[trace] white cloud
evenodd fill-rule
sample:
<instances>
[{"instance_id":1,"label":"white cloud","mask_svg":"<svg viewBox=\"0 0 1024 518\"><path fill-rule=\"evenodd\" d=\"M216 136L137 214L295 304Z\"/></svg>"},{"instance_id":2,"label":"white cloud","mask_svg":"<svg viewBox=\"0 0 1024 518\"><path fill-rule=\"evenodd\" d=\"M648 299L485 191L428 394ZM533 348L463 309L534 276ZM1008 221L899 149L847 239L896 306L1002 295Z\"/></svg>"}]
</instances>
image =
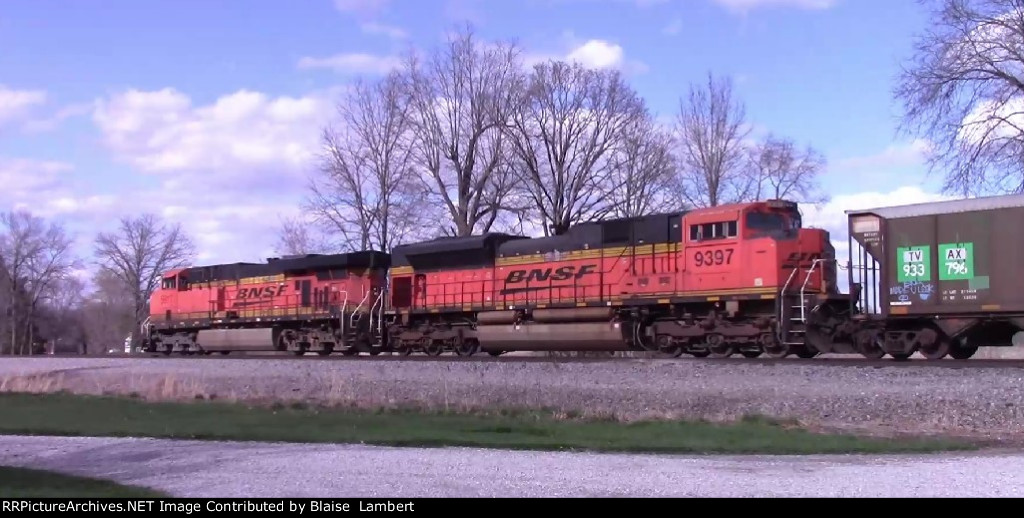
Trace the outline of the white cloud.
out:
<instances>
[{"instance_id":1,"label":"white cloud","mask_svg":"<svg viewBox=\"0 0 1024 518\"><path fill-rule=\"evenodd\" d=\"M617 68L622 65L624 57L624 53L623 49L620 45L597 39L592 39L568 53L567 59L570 61L578 62L587 67L596 69Z\"/></svg>"},{"instance_id":2,"label":"white cloud","mask_svg":"<svg viewBox=\"0 0 1024 518\"><path fill-rule=\"evenodd\" d=\"M339 11L345 13L351 13L362 16L374 16L385 10L390 2L390 0L334 0L335 8Z\"/></svg>"},{"instance_id":3,"label":"white cloud","mask_svg":"<svg viewBox=\"0 0 1024 518\"><path fill-rule=\"evenodd\" d=\"M399 27L375 22L367 22L361 24L360 27L363 33L370 35L382 35L394 40L404 39L408 37L407 31Z\"/></svg>"},{"instance_id":4,"label":"white cloud","mask_svg":"<svg viewBox=\"0 0 1024 518\"><path fill-rule=\"evenodd\" d=\"M0 205L17 208L32 208L49 199L51 194L57 190L64 182L66 175L74 169L73 165L64 162L35 160L33 159L0 157L0 183L3 187L0 191Z\"/></svg>"},{"instance_id":5,"label":"white cloud","mask_svg":"<svg viewBox=\"0 0 1024 518\"><path fill-rule=\"evenodd\" d=\"M159 214L169 221L180 222L184 230L195 240L198 250L197 264L244 261L249 262L259 262L272 255L272 249L277 237L276 231L281 215L298 215L298 199L278 199L240 200L234 203L220 203L220 196L212 195L192 202L164 205Z\"/></svg>"},{"instance_id":6,"label":"white cloud","mask_svg":"<svg viewBox=\"0 0 1024 518\"><path fill-rule=\"evenodd\" d=\"M642 73L648 70L647 65L641 62L627 59L624 48L619 44L603 39L592 39L582 40L578 38L571 32L566 32L562 38L563 42L562 47L566 50L562 53L552 52L539 52L529 53L524 56L524 63L529 67L550 60L565 60L571 62L576 62L586 67L596 69L616 69L634 73Z\"/></svg>"},{"instance_id":7,"label":"white cloud","mask_svg":"<svg viewBox=\"0 0 1024 518\"><path fill-rule=\"evenodd\" d=\"M861 169L882 169L911 166L923 164L933 147L930 141L923 139L917 139L908 143L892 144L881 152L873 155L846 158L837 160L833 167L840 170Z\"/></svg>"},{"instance_id":8,"label":"white cloud","mask_svg":"<svg viewBox=\"0 0 1024 518\"><path fill-rule=\"evenodd\" d=\"M836 4L838 0L712 0L735 13L746 13L756 9L763 8L779 7L786 8L795 8L813 10L819 10L831 8Z\"/></svg>"},{"instance_id":9,"label":"white cloud","mask_svg":"<svg viewBox=\"0 0 1024 518\"><path fill-rule=\"evenodd\" d=\"M829 231L831 241L836 251L836 259L844 266L849 259L848 222L846 211L905 205L953 199L951 197L927 191L917 186L903 186L887 192L869 191L851 194L833 196L828 203L819 206L809 205L801 205L804 227L820 228ZM839 273L840 288L845 291L848 287L847 271L842 269Z\"/></svg>"},{"instance_id":10,"label":"white cloud","mask_svg":"<svg viewBox=\"0 0 1024 518\"><path fill-rule=\"evenodd\" d=\"M662 30L663 34L670 35L675 35L680 33L683 27L683 19L677 16L671 20Z\"/></svg>"},{"instance_id":11,"label":"white cloud","mask_svg":"<svg viewBox=\"0 0 1024 518\"><path fill-rule=\"evenodd\" d=\"M989 100L979 102L964 118L957 137L969 145L974 146L997 142L1003 139L1019 137L1024 131L1024 98L1014 97L1005 102L996 102Z\"/></svg>"},{"instance_id":12,"label":"white cloud","mask_svg":"<svg viewBox=\"0 0 1024 518\"><path fill-rule=\"evenodd\" d=\"M39 90L17 90L0 84L0 126L16 121L20 120L28 116L34 108L47 102L47 95L45 91Z\"/></svg>"},{"instance_id":13,"label":"white cloud","mask_svg":"<svg viewBox=\"0 0 1024 518\"><path fill-rule=\"evenodd\" d=\"M261 92L243 90L221 96L208 104L198 104L182 91L169 88L152 91L129 90L97 101L93 117L107 147L118 161L128 164L136 172L152 175L157 181L152 188L143 183L117 193L91 191L51 197L45 209L57 214L71 215L97 226L106 226L118 216L153 210L171 222L180 222L200 246L200 263L259 261L272 251L279 215L291 215L299 210L308 175L315 170L321 129L334 113L333 105L340 91L312 92L302 96L271 96Z\"/></svg>"},{"instance_id":14,"label":"white cloud","mask_svg":"<svg viewBox=\"0 0 1024 518\"><path fill-rule=\"evenodd\" d=\"M304 57L300 59L297 66L301 69L331 69L338 73L383 75L401 66L401 59L394 56L380 56L363 53L345 53L321 58L311 57Z\"/></svg>"},{"instance_id":15,"label":"white cloud","mask_svg":"<svg viewBox=\"0 0 1024 518\"><path fill-rule=\"evenodd\" d=\"M483 10L485 6L493 2L493 0L489 0L486 2L479 0L445 0L443 8L443 13L447 19L456 21L460 23L469 22L478 25L483 24L484 20Z\"/></svg>"},{"instance_id":16,"label":"white cloud","mask_svg":"<svg viewBox=\"0 0 1024 518\"><path fill-rule=\"evenodd\" d=\"M242 90L222 97L207 106L195 106L186 94L170 88L155 91L130 90L96 102L93 118L106 144L117 159L144 173L161 174L172 184L183 189L195 190L246 182L242 189L273 188L294 182L298 175L306 171L317 147L320 129L332 112L329 93L321 93L298 97L271 97L259 92Z\"/></svg>"},{"instance_id":17,"label":"white cloud","mask_svg":"<svg viewBox=\"0 0 1024 518\"><path fill-rule=\"evenodd\" d=\"M57 128L66 120L73 117L77 117L87 115L92 112L93 106L87 102L65 106L49 117L34 119L29 121L24 124L24 130L33 133L51 131Z\"/></svg>"}]
</instances>

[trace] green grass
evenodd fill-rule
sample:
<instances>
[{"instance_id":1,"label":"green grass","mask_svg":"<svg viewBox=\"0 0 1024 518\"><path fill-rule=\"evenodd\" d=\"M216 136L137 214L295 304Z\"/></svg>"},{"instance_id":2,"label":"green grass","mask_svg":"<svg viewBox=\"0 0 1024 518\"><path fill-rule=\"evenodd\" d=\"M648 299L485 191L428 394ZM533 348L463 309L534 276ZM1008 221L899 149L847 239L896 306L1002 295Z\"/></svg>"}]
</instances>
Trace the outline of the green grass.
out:
<instances>
[{"instance_id":1,"label":"green grass","mask_svg":"<svg viewBox=\"0 0 1024 518\"><path fill-rule=\"evenodd\" d=\"M41 470L0 466L0 498L72 498L76 497L101 498L151 498L167 496L159 492L133 486L128 486L104 480L62 474Z\"/></svg>"},{"instance_id":2,"label":"green grass","mask_svg":"<svg viewBox=\"0 0 1024 518\"><path fill-rule=\"evenodd\" d=\"M927 439L885 439L812 433L766 419L750 418L726 425L697 422L657 421L622 423L609 420L556 419L551 413L529 412L494 414L459 414L412 411L371 411L293 407L258 407L221 402L152 403L134 399L65 395L1 394L0 399L0 434L87 436L142 436L163 438L367 444L428 447L455 446L547 450L585 450L631 452L801 454L830 453L928 452L975 448L970 444L949 440Z\"/></svg>"}]
</instances>

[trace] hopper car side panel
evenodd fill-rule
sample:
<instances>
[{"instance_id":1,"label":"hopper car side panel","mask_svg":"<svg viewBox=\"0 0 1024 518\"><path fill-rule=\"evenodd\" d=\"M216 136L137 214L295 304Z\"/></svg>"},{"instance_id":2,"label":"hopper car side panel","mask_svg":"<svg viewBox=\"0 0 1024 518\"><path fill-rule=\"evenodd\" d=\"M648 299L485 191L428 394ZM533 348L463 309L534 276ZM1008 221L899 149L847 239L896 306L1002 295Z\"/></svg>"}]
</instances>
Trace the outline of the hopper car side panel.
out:
<instances>
[{"instance_id":1,"label":"hopper car side panel","mask_svg":"<svg viewBox=\"0 0 1024 518\"><path fill-rule=\"evenodd\" d=\"M982 346L1010 346L1015 334L1024 329L1024 281L1019 272L1024 256L1024 240L1019 239L1019 230L1024 224L1024 196L1010 195L881 208L849 212L851 240L851 264L856 264L858 300L863 311L848 334L865 356L876 357L888 354L897 359L906 359L916 352L928 358L969 358Z\"/></svg>"}]
</instances>

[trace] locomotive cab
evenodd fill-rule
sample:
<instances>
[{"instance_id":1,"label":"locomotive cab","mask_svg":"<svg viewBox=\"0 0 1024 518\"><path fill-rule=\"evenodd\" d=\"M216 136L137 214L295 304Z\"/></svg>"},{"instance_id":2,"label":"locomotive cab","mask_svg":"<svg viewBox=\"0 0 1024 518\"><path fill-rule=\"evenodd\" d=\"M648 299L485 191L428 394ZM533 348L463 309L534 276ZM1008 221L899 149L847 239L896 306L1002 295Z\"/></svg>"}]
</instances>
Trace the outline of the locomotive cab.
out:
<instances>
[{"instance_id":1,"label":"locomotive cab","mask_svg":"<svg viewBox=\"0 0 1024 518\"><path fill-rule=\"evenodd\" d=\"M827 230L815 228L804 228L801 214L797 203L784 200L770 200L752 207L747 213L745 221L746 237L750 239L767 238L773 240L777 250L777 263L780 268L780 284L785 291L824 292L834 293L837 289L837 275L834 260L836 255Z\"/></svg>"},{"instance_id":2,"label":"locomotive cab","mask_svg":"<svg viewBox=\"0 0 1024 518\"><path fill-rule=\"evenodd\" d=\"M150 311L151 319L163 319L170 322L173 318L172 308L180 308L179 294L189 290L189 284L187 270L180 269L170 271L164 274L159 287L155 289L151 297L150 304Z\"/></svg>"}]
</instances>

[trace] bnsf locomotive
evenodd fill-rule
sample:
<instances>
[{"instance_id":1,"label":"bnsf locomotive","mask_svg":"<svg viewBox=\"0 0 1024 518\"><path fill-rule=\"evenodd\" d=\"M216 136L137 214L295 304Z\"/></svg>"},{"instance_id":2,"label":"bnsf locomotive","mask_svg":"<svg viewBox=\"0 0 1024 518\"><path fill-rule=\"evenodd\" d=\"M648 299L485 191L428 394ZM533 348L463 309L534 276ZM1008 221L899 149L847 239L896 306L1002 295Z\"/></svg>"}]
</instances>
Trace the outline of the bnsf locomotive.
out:
<instances>
[{"instance_id":1,"label":"bnsf locomotive","mask_svg":"<svg viewBox=\"0 0 1024 518\"><path fill-rule=\"evenodd\" d=\"M979 345L1010 345L1012 335L1024 327L1024 297L1016 277L998 271L1014 271L1013 258L1024 257L1024 243L1008 233L1024 224L1024 196L850 212L850 261L844 265L851 289L842 294L838 288L839 262L827 231L803 226L797 203L775 200L580 224L557 236L534 238L499 233L445 238L398 246L389 254L374 251L281 258L258 264L243 263L190 268L169 272L151 300L151 315L144 328L146 350L153 352L283 351L351 354L380 352L471 355L481 351L496 356L509 351L650 351L670 356L725 357L730 355L810 358L825 352L903 359L918 351L928 358L969 358Z\"/></svg>"}]
</instances>

